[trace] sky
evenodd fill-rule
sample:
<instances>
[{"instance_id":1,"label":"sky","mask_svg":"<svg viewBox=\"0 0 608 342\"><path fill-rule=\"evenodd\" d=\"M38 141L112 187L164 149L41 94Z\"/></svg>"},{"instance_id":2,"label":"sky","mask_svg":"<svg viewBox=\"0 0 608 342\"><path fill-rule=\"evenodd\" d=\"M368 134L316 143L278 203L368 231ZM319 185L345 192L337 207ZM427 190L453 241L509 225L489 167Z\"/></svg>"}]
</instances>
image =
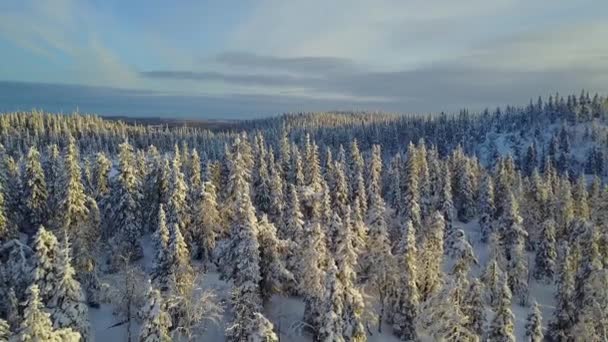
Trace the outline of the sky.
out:
<instances>
[{"instance_id":1,"label":"sky","mask_svg":"<svg viewBox=\"0 0 608 342\"><path fill-rule=\"evenodd\" d=\"M453 112L465 107L475 110L509 104L524 104L540 95L578 93L583 89L608 94L608 0L462 0L374 0L291 1L271 0L226 0L222 1L190 0L1 0L0 10L0 111L38 109L69 112L75 109L103 114L145 116L176 116L194 118L251 118L289 112L333 110L362 110L406 113Z\"/></svg>"}]
</instances>

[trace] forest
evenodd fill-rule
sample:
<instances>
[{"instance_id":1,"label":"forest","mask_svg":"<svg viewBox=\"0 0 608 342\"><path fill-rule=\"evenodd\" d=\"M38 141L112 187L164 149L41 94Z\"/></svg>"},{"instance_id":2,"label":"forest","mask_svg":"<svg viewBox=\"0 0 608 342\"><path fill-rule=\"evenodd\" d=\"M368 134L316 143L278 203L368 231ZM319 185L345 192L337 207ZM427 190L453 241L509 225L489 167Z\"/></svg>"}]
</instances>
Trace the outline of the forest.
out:
<instances>
[{"instance_id":1,"label":"forest","mask_svg":"<svg viewBox=\"0 0 608 342\"><path fill-rule=\"evenodd\" d=\"M510 106L477 112L404 115L360 112L291 113L264 119L227 122L211 127L115 120L79 113L64 115L35 111L0 114L0 341L324 341L608 341L608 98L583 92L576 95L539 97L525 106Z\"/></svg>"}]
</instances>

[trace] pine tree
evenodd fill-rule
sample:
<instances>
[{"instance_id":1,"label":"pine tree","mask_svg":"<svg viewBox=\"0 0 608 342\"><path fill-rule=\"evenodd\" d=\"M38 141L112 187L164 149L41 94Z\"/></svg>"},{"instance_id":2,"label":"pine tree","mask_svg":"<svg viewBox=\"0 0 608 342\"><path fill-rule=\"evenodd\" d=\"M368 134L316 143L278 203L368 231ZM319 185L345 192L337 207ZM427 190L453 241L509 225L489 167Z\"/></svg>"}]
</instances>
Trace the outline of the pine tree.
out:
<instances>
[{"instance_id":1,"label":"pine tree","mask_svg":"<svg viewBox=\"0 0 608 342\"><path fill-rule=\"evenodd\" d=\"M469 161L465 159L461 162L459 167L456 171L455 174L458 184L459 191L457 194L457 199L459 204L458 209L458 217L462 222L467 222L475 216L475 209L473 181L473 176Z\"/></svg>"},{"instance_id":2,"label":"pine tree","mask_svg":"<svg viewBox=\"0 0 608 342\"><path fill-rule=\"evenodd\" d=\"M502 342L516 341L514 333L514 320L515 318L511 310L511 291L505 282L503 286L498 303L494 310L495 311L495 315L490 325L487 335L488 340Z\"/></svg>"},{"instance_id":3,"label":"pine tree","mask_svg":"<svg viewBox=\"0 0 608 342\"><path fill-rule=\"evenodd\" d=\"M5 320L1 319L0 320L0 341L8 341L10 335L10 331L8 323Z\"/></svg>"},{"instance_id":4,"label":"pine tree","mask_svg":"<svg viewBox=\"0 0 608 342\"><path fill-rule=\"evenodd\" d=\"M547 282L552 281L556 270L556 259L557 257L555 235L555 224L553 220L546 220L543 224L541 240L536 250L536 254L534 276L537 280L543 280Z\"/></svg>"},{"instance_id":5,"label":"pine tree","mask_svg":"<svg viewBox=\"0 0 608 342\"><path fill-rule=\"evenodd\" d=\"M2 188L0 186L0 244L4 243L13 237L16 233L14 228L11 223L8 219L6 212L4 196Z\"/></svg>"},{"instance_id":6,"label":"pine tree","mask_svg":"<svg viewBox=\"0 0 608 342\"><path fill-rule=\"evenodd\" d=\"M413 226L409 220L406 225L406 230L399 245L399 252L398 259L400 272L399 277L399 281L397 284L397 296L395 312L393 320L393 325L394 333L400 338L405 341L413 341L417 340L417 334L415 324L419 302L419 297L417 283L417 251L415 238L416 234Z\"/></svg>"},{"instance_id":7,"label":"pine tree","mask_svg":"<svg viewBox=\"0 0 608 342\"><path fill-rule=\"evenodd\" d=\"M500 298L500 294L502 290L503 279L505 276L499 265L499 264L495 257L487 261L486 267L483 272L481 276L481 280L485 287L485 299L487 304L491 306L497 306Z\"/></svg>"},{"instance_id":8,"label":"pine tree","mask_svg":"<svg viewBox=\"0 0 608 342\"><path fill-rule=\"evenodd\" d=\"M86 304L84 295L79 282L74 278L75 271L71 264L69 237L66 235L63 240L56 262L57 276L57 288L48 304L51 309L51 316L55 328L71 328L80 333L83 340L88 340L90 336L90 328L88 318L88 308Z\"/></svg>"},{"instance_id":9,"label":"pine tree","mask_svg":"<svg viewBox=\"0 0 608 342\"><path fill-rule=\"evenodd\" d=\"M30 234L34 233L39 226L47 224L47 214L48 216L47 201L48 195L46 185L45 178L40 161L40 155L38 151L35 147L31 147L27 155L24 177L22 182L23 186L24 207L23 214L24 214L23 221L24 226L23 231Z\"/></svg>"},{"instance_id":10,"label":"pine tree","mask_svg":"<svg viewBox=\"0 0 608 342\"><path fill-rule=\"evenodd\" d=\"M139 341L144 342L168 342L172 341L169 331L172 325L171 318L167 312L163 300L159 291L155 289L154 290L150 284L147 295L147 301L142 310L143 323L140 330Z\"/></svg>"},{"instance_id":11,"label":"pine tree","mask_svg":"<svg viewBox=\"0 0 608 342\"><path fill-rule=\"evenodd\" d=\"M302 277L301 271L298 267L301 260L298 251L304 249L303 243L304 229L304 225L303 216L300 210L300 202L296 188L293 184L289 184L289 200L285 212L285 221L278 233L278 238L291 241L296 248L288 250L287 259L287 267L294 275L299 283Z\"/></svg>"},{"instance_id":12,"label":"pine tree","mask_svg":"<svg viewBox=\"0 0 608 342\"><path fill-rule=\"evenodd\" d=\"M437 211L433 216L427 233L422 242L422 248L419 257L419 265L421 265L422 269L418 278L418 286L421 298L424 302L441 288L442 274L441 268L443 257L443 235L445 228L445 222L442 214Z\"/></svg>"},{"instance_id":13,"label":"pine tree","mask_svg":"<svg viewBox=\"0 0 608 342\"><path fill-rule=\"evenodd\" d=\"M238 150L233 156L234 160L232 164L230 178L231 188L236 196L234 204L230 235L230 241L225 258L224 274L233 281L234 287L232 297L235 316L231 326L227 329L227 335L230 341L241 341L251 334L251 322L254 317L254 313L261 311L262 302L259 284L261 280L260 269L260 259L259 244L257 239L258 223L253 206L251 202L247 170L247 162ZM241 143L238 139L235 143L235 147L242 148Z\"/></svg>"},{"instance_id":14,"label":"pine tree","mask_svg":"<svg viewBox=\"0 0 608 342\"><path fill-rule=\"evenodd\" d=\"M420 184L419 182L422 170L420 153L410 141L408 148L408 158L406 164L406 183L405 181L406 190L404 195L405 207L404 219L410 220L417 231L422 228L422 223L420 203Z\"/></svg>"},{"instance_id":15,"label":"pine tree","mask_svg":"<svg viewBox=\"0 0 608 342\"><path fill-rule=\"evenodd\" d=\"M59 280L58 278L57 259L59 252L58 241L54 234L41 226L35 236L33 249L34 255L33 281L37 287L43 302L49 302L53 295L56 293Z\"/></svg>"},{"instance_id":16,"label":"pine tree","mask_svg":"<svg viewBox=\"0 0 608 342\"><path fill-rule=\"evenodd\" d=\"M261 279L260 288L263 301L268 301L273 294L282 293L287 285L294 281L293 275L286 267L283 261L283 255L287 247L286 242L277 238L275 225L268 221L267 215L263 215L258 224L258 239L260 247L260 269Z\"/></svg>"},{"instance_id":17,"label":"pine tree","mask_svg":"<svg viewBox=\"0 0 608 342\"><path fill-rule=\"evenodd\" d=\"M170 228L177 225L181 233L188 241L190 245L192 240L189 223L187 197L188 189L182 171L182 165L179 156L179 150L176 149L174 153L174 157L172 161L168 202L166 206L167 222Z\"/></svg>"},{"instance_id":18,"label":"pine tree","mask_svg":"<svg viewBox=\"0 0 608 342\"><path fill-rule=\"evenodd\" d=\"M492 177L487 174L483 179L481 190L480 192L479 209L480 214L479 223L481 231L481 242L488 242L489 237L493 230L493 220L495 211L494 202L494 189Z\"/></svg>"},{"instance_id":19,"label":"pine tree","mask_svg":"<svg viewBox=\"0 0 608 342\"><path fill-rule=\"evenodd\" d=\"M94 190L93 193L94 197L98 202L107 197L110 191L109 176L112 166L111 162L106 156L103 152L99 152L96 156L95 163L92 174L92 181Z\"/></svg>"},{"instance_id":20,"label":"pine tree","mask_svg":"<svg viewBox=\"0 0 608 342\"><path fill-rule=\"evenodd\" d=\"M369 290L377 294L380 307L380 311L378 315L379 329L380 331L384 316L390 288L394 280L394 274L393 269L394 259L391 250L390 243L385 215L386 208L380 193L381 189L380 179L381 171L380 147L374 144L370 172L370 180L368 193L370 197L370 204L367 215L367 226L369 227L367 245L366 251L363 256L362 265L363 265L362 274Z\"/></svg>"},{"instance_id":21,"label":"pine tree","mask_svg":"<svg viewBox=\"0 0 608 342\"><path fill-rule=\"evenodd\" d=\"M170 284L169 289L174 292L179 292L181 286L184 286L187 281L192 278L193 271L190 262L190 253L187 245L179 227L177 224L173 224L169 229L170 233L167 258L169 265Z\"/></svg>"},{"instance_id":22,"label":"pine tree","mask_svg":"<svg viewBox=\"0 0 608 342\"><path fill-rule=\"evenodd\" d=\"M78 237L79 227L86 221L88 213L86 206L86 195L84 191L84 187L81 180L81 170L79 164L79 160L78 151L74 139L70 139L64 159L64 170L61 188L63 192L60 199L59 210L62 216L60 222L56 222L54 226L68 231L70 235ZM79 243L79 238L76 238L76 243Z\"/></svg>"},{"instance_id":23,"label":"pine tree","mask_svg":"<svg viewBox=\"0 0 608 342\"><path fill-rule=\"evenodd\" d=\"M563 340L569 337L571 332L570 330L574 323L576 310L573 299L575 282L574 277L574 271L570 253L570 249L566 241L560 245L559 254L559 271L557 275L556 284L557 290L555 294L555 300L556 304L552 319L549 325L549 329L551 336L554 340Z\"/></svg>"},{"instance_id":24,"label":"pine tree","mask_svg":"<svg viewBox=\"0 0 608 342\"><path fill-rule=\"evenodd\" d=\"M221 234L221 228L215 186L210 182L205 182L203 186L204 190L201 198L198 202L194 204L195 210L192 216L192 229L195 244L198 246L198 256L205 262L211 262L213 258L213 252L215 248L217 236Z\"/></svg>"},{"instance_id":25,"label":"pine tree","mask_svg":"<svg viewBox=\"0 0 608 342\"><path fill-rule=\"evenodd\" d=\"M344 330L344 323L342 319L344 307L343 299L344 295L343 291L344 291L343 287L337 276L338 271L335 264L332 259L329 263L325 284L325 289L323 303L321 311L319 333L314 339L320 341L334 341L336 342L345 341L343 334Z\"/></svg>"},{"instance_id":26,"label":"pine tree","mask_svg":"<svg viewBox=\"0 0 608 342\"><path fill-rule=\"evenodd\" d=\"M528 341L533 342L542 342L544 338L543 330L542 325L542 317L540 309L537 302L533 302L532 309L529 315L528 315L525 328L526 328L526 334Z\"/></svg>"},{"instance_id":27,"label":"pine tree","mask_svg":"<svg viewBox=\"0 0 608 342\"><path fill-rule=\"evenodd\" d=\"M251 324L251 333L248 337L247 341L254 342L278 342L279 340L276 334L273 329L273 325L262 313L256 312L253 317Z\"/></svg>"},{"instance_id":28,"label":"pine tree","mask_svg":"<svg viewBox=\"0 0 608 342\"><path fill-rule=\"evenodd\" d=\"M477 278L473 278L471 281L463 299L462 310L468 319L466 326L472 332L479 336L483 336L484 328L486 323L485 312L485 307L483 297L484 285Z\"/></svg>"},{"instance_id":29,"label":"pine tree","mask_svg":"<svg viewBox=\"0 0 608 342\"><path fill-rule=\"evenodd\" d=\"M270 149L268 159L273 162L270 165L270 182L269 186L270 196L270 203L268 215L271 222L272 222L276 225L280 225L283 221L284 205L285 207L284 185L279 166L274 161L273 149Z\"/></svg>"},{"instance_id":30,"label":"pine tree","mask_svg":"<svg viewBox=\"0 0 608 342\"><path fill-rule=\"evenodd\" d=\"M133 156L133 151L131 146L127 141L119 145L119 173L115 188L113 192L112 208L110 208L110 218L115 230L115 235L116 247L118 248L117 255L128 254L133 258L136 259L142 256L143 252L138 240L141 233L139 206L140 189L138 187L138 183L134 169Z\"/></svg>"},{"instance_id":31,"label":"pine tree","mask_svg":"<svg viewBox=\"0 0 608 342\"><path fill-rule=\"evenodd\" d=\"M152 278L158 285L161 290L168 290L169 264L169 245L170 233L166 223L166 218L163 205L161 204L159 208L157 223L158 225L156 230L153 236L153 240L155 249L155 255L153 267Z\"/></svg>"},{"instance_id":32,"label":"pine tree","mask_svg":"<svg viewBox=\"0 0 608 342\"><path fill-rule=\"evenodd\" d=\"M18 339L23 342L54 341L60 341L73 342L80 341L81 335L69 328L65 329L53 330L50 315L44 311L44 307L39 294L39 290L37 285L32 285L28 290L28 299L24 310L23 319L18 336Z\"/></svg>"}]
</instances>

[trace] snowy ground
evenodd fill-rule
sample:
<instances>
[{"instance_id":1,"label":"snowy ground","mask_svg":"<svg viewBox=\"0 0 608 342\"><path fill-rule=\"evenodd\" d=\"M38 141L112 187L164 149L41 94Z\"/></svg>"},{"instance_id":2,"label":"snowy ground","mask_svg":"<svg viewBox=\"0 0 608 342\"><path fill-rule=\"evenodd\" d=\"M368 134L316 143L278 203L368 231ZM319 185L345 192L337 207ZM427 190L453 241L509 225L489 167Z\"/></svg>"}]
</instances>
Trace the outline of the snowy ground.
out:
<instances>
[{"instance_id":1,"label":"snowy ground","mask_svg":"<svg viewBox=\"0 0 608 342\"><path fill-rule=\"evenodd\" d=\"M310 336L301 333L298 328L298 323L303 316L304 306L302 298L274 296L265 309L265 314L273 323L282 341L302 342L311 340ZM125 325L109 328L118 321L112 312L112 307L108 304L104 304L98 309L89 309L92 327L96 341L127 341L127 330ZM545 327L554 309L553 286L541 284L532 279L530 286L530 302L536 300L541 307ZM478 238L479 226L475 220L467 224L456 222L454 226L465 231L474 248L480 265L472 271L477 275L481 272L488 258L487 245L480 243ZM221 302L228 303L230 299L231 284L219 279L219 273L210 270L203 278L203 288L213 290ZM207 323L205 333L196 340L200 341L225 341L224 331L231 318L230 312L226 312L222 321L217 324ZM519 340L524 341L525 324L530 308L513 304L513 312L515 316L516 333ZM139 265L147 271L151 269L153 257L150 236L145 236L142 241L144 248L144 256ZM375 327L372 329L373 334L368 337L368 341L399 341L391 333L390 327L384 326L382 335L377 333ZM136 339L140 327L135 323L132 328ZM531 254L529 259L532 263L534 259ZM492 317L487 317L488 322ZM147 291L143 287L141 291Z\"/></svg>"}]
</instances>

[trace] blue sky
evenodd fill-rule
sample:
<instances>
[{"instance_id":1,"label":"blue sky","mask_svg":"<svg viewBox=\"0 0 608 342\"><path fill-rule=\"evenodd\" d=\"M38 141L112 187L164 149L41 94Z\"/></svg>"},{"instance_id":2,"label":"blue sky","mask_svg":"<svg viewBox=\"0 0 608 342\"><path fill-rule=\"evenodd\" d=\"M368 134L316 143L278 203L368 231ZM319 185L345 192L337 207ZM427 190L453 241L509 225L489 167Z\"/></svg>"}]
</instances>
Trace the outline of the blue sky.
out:
<instances>
[{"instance_id":1,"label":"blue sky","mask_svg":"<svg viewBox=\"0 0 608 342\"><path fill-rule=\"evenodd\" d=\"M127 114L116 104L123 103L108 94L131 95L144 107L146 102L169 107L180 99L192 104L188 110L176 105L175 115L219 117L225 116L248 117L291 111L351 109L409 112L455 111L463 107L477 109L499 105L526 103L530 97L552 93L578 92L582 89L608 93L608 2L603 0L539 0L535 1L511 0L423 1L389 0L366 1L350 0L318 1L243 0L239 1L87 0L5 0L0 3L0 80L45 84L18 106L46 107L48 97L34 95L49 89L46 84L68 85L73 98L62 100L62 109L83 105L92 112L98 109L77 96L79 86L86 86L86 99L93 99L97 90L101 99L117 102L105 114ZM150 110L151 116L169 113ZM3 89L14 84L4 82Z\"/></svg>"}]
</instances>

